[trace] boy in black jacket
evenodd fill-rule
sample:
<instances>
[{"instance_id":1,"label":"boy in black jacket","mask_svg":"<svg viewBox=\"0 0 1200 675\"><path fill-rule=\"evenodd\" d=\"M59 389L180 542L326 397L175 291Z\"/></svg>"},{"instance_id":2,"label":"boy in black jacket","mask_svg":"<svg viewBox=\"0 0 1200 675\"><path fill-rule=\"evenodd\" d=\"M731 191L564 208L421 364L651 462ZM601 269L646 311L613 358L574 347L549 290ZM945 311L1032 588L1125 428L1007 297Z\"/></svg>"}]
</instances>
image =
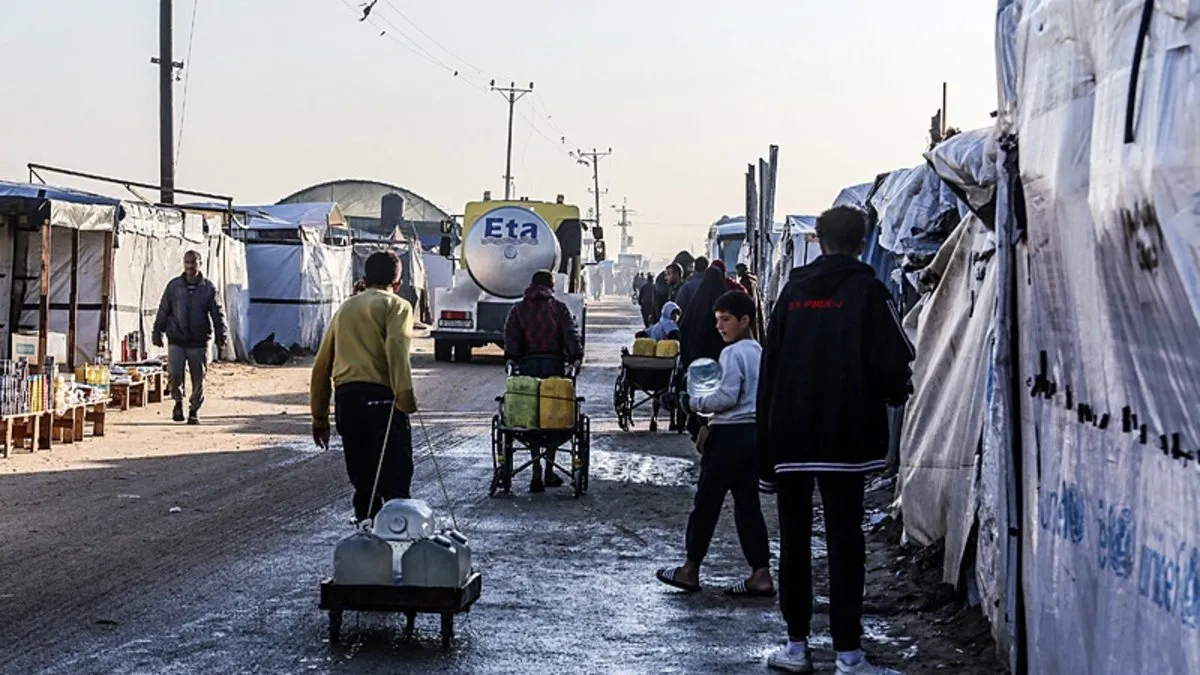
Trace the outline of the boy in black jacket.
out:
<instances>
[{"instance_id":1,"label":"boy in black jacket","mask_svg":"<svg viewBox=\"0 0 1200 675\"><path fill-rule=\"evenodd\" d=\"M895 672L869 664L861 649L861 618L865 577L865 539L862 529L865 474L884 468L888 446L887 406L902 404L911 392L910 365L915 355L888 290L876 277L872 268L857 259L864 246L867 222L864 213L852 207L837 207L820 215L816 228L823 255L814 262L793 271L773 310L764 347L757 401L759 487L765 492L778 491L780 530L779 591L790 642L767 659L770 667L791 672L813 672L807 646L813 603L810 548L814 486L820 490L826 526L830 576L830 617L837 672L870 675Z\"/></svg>"}]
</instances>

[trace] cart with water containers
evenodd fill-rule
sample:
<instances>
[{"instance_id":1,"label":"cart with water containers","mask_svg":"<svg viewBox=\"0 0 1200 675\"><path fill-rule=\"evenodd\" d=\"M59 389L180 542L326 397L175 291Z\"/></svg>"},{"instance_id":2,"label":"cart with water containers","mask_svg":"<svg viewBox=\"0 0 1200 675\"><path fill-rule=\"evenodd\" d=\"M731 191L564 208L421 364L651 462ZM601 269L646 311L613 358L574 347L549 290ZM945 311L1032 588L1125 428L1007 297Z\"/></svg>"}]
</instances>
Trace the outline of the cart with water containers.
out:
<instances>
[{"instance_id":1,"label":"cart with water containers","mask_svg":"<svg viewBox=\"0 0 1200 675\"><path fill-rule=\"evenodd\" d=\"M418 614L440 615L442 647L449 647L453 641L455 617L470 610L482 593L482 575L472 568L470 547L466 538L455 530L435 531L433 513L424 501L409 499L396 499L387 502L373 520L365 523L363 528L339 542L335 550L333 577L321 583L319 608L328 613L330 643L340 643L344 613L348 611L403 614L406 618L405 635L414 635Z\"/></svg>"},{"instance_id":2,"label":"cart with water containers","mask_svg":"<svg viewBox=\"0 0 1200 675\"><path fill-rule=\"evenodd\" d=\"M675 340L663 340L655 341L648 338L636 338L632 354L627 346L621 348L621 366L614 384L613 405L619 427L624 431L629 431L634 424L633 417L634 411L649 404L651 408L649 430L654 433L658 428L658 415L661 408L667 408L671 429L682 433L685 428L683 412L675 402L680 375L679 343Z\"/></svg>"},{"instance_id":3,"label":"cart with water containers","mask_svg":"<svg viewBox=\"0 0 1200 675\"><path fill-rule=\"evenodd\" d=\"M576 371L568 366L565 377L541 378L521 377L518 366L509 364L505 394L495 397L499 408L492 421L492 442L493 474L489 494L493 496L499 491L510 493L514 476L542 461L568 476L575 497L580 497L588 490L588 474L590 466L590 418L582 412L584 398L575 395ZM518 449L529 450L529 459L517 466L515 456ZM560 459L564 448L569 456L569 466L564 466ZM553 453L555 461L549 462Z\"/></svg>"}]
</instances>

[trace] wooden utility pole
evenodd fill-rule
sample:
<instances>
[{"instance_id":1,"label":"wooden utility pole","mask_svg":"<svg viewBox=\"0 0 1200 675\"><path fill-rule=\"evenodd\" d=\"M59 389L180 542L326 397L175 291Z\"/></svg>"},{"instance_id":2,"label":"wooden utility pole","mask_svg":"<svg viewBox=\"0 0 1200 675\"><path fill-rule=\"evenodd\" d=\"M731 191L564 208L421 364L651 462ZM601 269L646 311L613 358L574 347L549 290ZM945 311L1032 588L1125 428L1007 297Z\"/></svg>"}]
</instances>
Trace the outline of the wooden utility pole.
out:
<instances>
[{"instance_id":1,"label":"wooden utility pole","mask_svg":"<svg viewBox=\"0 0 1200 675\"><path fill-rule=\"evenodd\" d=\"M576 157L578 164L592 167L594 187L592 191L594 196L595 224L598 228L601 224L601 212L600 203L601 193L599 185L598 171L599 161L604 158L612 154L611 146L606 152L600 152L595 149L590 152L576 151L572 154Z\"/></svg>"},{"instance_id":2,"label":"wooden utility pole","mask_svg":"<svg viewBox=\"0 0 1200 675\"><path fill-rule=\"evenodd\" d=\"M513 82L509 87L496 87L495 80L491 80L491 91L500 92L508 103L508 124L506 154L506 168L504 178L505 183L504 198L507 202L511 197L513 181L511 166L513 133L513 122L515 103L533 90L535 84L531 81L528 88L517 88Z\"/></svg>"},{"instance_id":3,"label":"wooden utility pole","mask_svg":"<svg viewBox=\"0 0 1200 675\"><path fill-rule=\"evenodd\" d=\"M628 219L628 216L637 213L633 210L628 208L627 203L627 199L623 198L621 206L614 206L613 208L618 210L621 214L621 219L618 225L621 230L621 238L619 250L620 253L627 253L628 245L633 242L627 233L631 224Z\"/></svg>"},{"instance_id":4,"label":"wooden utility pole","mask_svg":"<svg viewBox=\"0 0 1200 675\"><path fill-rule=\"evenodd\" d=\"M173 23L172 8L173 0L160 0L160 22L158 67L159 65L160 123L160 200L163 204L174 204L174 144L173 121L173 82L175 66L173 59Z\"/></svg>"}]
</instances>

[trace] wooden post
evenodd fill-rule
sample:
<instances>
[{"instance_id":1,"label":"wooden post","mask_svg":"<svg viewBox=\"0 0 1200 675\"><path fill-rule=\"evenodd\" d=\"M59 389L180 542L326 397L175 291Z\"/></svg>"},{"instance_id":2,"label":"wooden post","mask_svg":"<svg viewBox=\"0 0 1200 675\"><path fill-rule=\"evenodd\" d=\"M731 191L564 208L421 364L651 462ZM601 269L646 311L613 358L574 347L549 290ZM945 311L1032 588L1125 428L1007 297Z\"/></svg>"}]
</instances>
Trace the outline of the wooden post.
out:
<instances>
[{"instance_id":1,"label":"wooden post","mask_svg":"<svg viewBox=\"0 0 1200 675\"><path fill-rule=\"evenodd\" d=\"M67 363L69 371L74 372L76 364L77 325L78 313L78 292L79 272L78 268L80 240L81 235L79 230L75 229L72 236L71 249L71 266L69 322L67 341Z\"/></svg>"},{"instance_id":2,"label":"wooden post","mask_svg":"<svg viewBox=\"0 0 1200 675\"><path fill-rule=\"evenodd\" d=\"M37 368L41 368L45 361L48 349L50 276L51 254L51 224L49 220L43 223L41 235L40 280L39 320L38 358Z\"/></svg>"},{"instance_id":3,"label":"wooden post","mask_svg":"<svg viewBox=\"0 0 1200 675\"><path fill-rule=\"evenodd\" d=\"M101 296L101 304L97 342L98 351L102 345L110 345L109 329L110 302L112 287L114 240L114 232L112 230L104 232L104 247L102 265Z\"/></svg>"}]
</instances>

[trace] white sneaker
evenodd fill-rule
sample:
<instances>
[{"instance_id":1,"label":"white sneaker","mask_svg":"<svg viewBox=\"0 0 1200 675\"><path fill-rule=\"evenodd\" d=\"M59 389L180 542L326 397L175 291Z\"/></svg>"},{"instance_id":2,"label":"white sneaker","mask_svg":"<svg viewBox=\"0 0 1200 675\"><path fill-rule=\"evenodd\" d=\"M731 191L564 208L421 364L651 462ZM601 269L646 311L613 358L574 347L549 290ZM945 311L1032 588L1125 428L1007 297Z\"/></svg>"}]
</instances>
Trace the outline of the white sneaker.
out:
<instances>
[{"instance_id":1,"label":"white sneaker","mask_svg":"<svg viewBox=\"0 0 1200 675\"><path fill-rule=\"evenodd\" d=\"M844 663L839 659L836 660L836 672L857 675L904 675L899 671L874 665L865 658L855 665L851 666Z\"/></svg>"},{"instance_id":2,"label":"white sneaker","mask_svg":"<svg viewBox=\"0 0 1200 675\"><path fill-rule=\"evenodd\" d=\"M808 652L798 655L789 651L786 645L769 655L767 664L770 669L793 673L814 673L815 670Z\"/></svg>"}]
</instances>

